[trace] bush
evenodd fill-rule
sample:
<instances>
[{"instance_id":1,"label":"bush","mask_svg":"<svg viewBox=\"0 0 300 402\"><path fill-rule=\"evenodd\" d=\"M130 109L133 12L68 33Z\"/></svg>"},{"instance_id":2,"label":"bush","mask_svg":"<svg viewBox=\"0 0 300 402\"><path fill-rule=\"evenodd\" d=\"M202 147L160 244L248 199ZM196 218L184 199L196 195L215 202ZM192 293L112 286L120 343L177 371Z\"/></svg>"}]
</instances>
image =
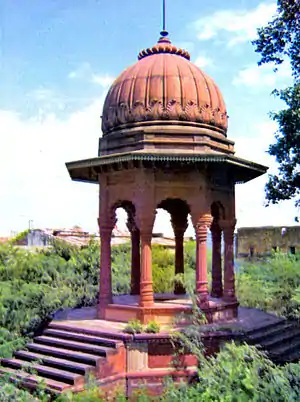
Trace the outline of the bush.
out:
<instances>
[{"instance_id":1,"label":"bush","mask_svg":"<svg viewBox=\"0 0 300 402\"><path fill-rule=\"evenodd\" d=\"M241 305L253 308L259 308L275 314L289 318L299 318L300 298L300 260L293 256L278 253L274 253L272 257L264 261L255 263L250 263L244 261L240 262L240 268L236 277L237 291L238 299Z\"/></svg>"},{"instance_id":2,"label":"bush","mask_svg":"<svg viewBox=\"0 0 300 402\"><path fill-rule=\"evenodd\" d=\"M155 321L150 321L147 325L145 329L145 332L148 333L159 333L160 331L160 325Z\"/></svg>"},{"instance_id":3,"label":"bush","mask_svg":"<svg viewBox=\"0 0 300 402\"><path fill-rule=\"evenodd\" d=\"M275 401L297 401L299 397L299 379L295 379L299 373L299 365L296 367L285 368L277 367L255 348L247 345L236 346L234 343L230 344L227 343L216 357L212 357L207 359L201 359L198 375L198 379L194 384L189 386L182 384L178 389L171 383L167 388L162 400L167 401L200 401L198 402L216 401L220 402L227 401L258 401L262 402Z\"/></svg>"},{"instance_id":4,"label":"bush","mask_svg":"<svg viewBox=\"0 0 300 402\"><path fill-rule=\"evenodd\" d=\"M66 246L59 242L54 244L53 248L33 252L8 245L0 245L0 356L8 356L14 349L22 346L22 338L30 337L42 325L48 321L56 310L61 308L81 306L94 304L98 293L99 271L99 246L91 243L87 248L82 249Z\"/></svg>"},{"instance_id":5,"label":"bush","mask_svg":"<svg viewBox=\"0 0 300 402\"><path fill-rule=\"evenodd\" d=\"M126 333L133 334L138 334L143 332L144 331L144 327L142 323L138 320L130 320L126 326L125 327L123 331Z\"/></svg>"}]
</instances>

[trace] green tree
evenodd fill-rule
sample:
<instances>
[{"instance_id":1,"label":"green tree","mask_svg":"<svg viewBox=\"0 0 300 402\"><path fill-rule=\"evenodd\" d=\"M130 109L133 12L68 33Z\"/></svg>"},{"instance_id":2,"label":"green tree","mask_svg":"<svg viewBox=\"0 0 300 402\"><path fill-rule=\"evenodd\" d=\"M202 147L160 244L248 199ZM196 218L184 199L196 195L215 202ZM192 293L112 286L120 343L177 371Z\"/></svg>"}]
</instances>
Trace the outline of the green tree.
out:
<instances>
[{"instance_id":1,"label":"green tree","mask_svg":"<svg viewBox=\"0 0 300 402\"><path fill-rule=\"evenodd\" d=\"M280 201L295 198L295 202L296 206L300 207L300 175L299 171L300 161L300 4L299 0L277 0L277 13L266 27L258 29L258 38L253 42L256 52L260 53L261 57L259 64L272 63L276 65L280 65L284 62L290 62L294 81L292 86L282 90L274 90L273 93L286 103L286 108L275 113L271 113L271 117L278 125L278 130L275 135L276 143L271 144L268 151L270 155L274 156L279 165L278 174L274 175L270 175L268 183L266 185L266 197L269 203L277 203Z\"/></svg>"}]
</instances>

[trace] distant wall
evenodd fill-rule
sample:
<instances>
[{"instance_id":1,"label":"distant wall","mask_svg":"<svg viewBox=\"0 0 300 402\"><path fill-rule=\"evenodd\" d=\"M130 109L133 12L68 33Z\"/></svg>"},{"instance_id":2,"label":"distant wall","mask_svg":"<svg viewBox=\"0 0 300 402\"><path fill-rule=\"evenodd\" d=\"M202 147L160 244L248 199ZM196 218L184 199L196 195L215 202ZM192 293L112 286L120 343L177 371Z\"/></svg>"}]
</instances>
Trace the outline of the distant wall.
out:
<instances>
[{"instance_id":1,"label":"distant wall","mask_svg":"<svg viewBox=\"0 0 300 402\"><path fill-rule=\"evenodd\" d=\"M32 247L33 246L39 247L43 246L47 246L49 243L49 236L48 236L41 230L31 230L27 235L27 245Z\"/></svg>"},{"instance_id":2,"label":"distant wall","mask_svg":"<svg viewBox=\"0 0 300 402\"><path fill-rule=\"evenodd\" d=\"M300 226L295 226L277 227L272 226L268 227L256 227L240 228L237 230L236 243L236 257L258 257L269 254L273 251L280 251L286 253L300 253Z\"/></svg>"}]
</instances>

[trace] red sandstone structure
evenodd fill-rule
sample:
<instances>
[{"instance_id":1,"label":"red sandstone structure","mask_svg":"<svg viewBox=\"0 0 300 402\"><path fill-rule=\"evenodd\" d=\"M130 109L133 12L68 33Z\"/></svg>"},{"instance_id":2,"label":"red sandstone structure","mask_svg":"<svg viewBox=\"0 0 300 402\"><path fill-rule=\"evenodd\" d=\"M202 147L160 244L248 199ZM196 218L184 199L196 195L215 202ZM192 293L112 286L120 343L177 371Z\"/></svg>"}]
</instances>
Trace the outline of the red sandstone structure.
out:
<instances>
[{"instance_id":1,"label":"red sandstone structure","mask_svg":"<svg viewBox=\"0 0 300 402\"><path fill-rule=\"evenodd\" d=\"M83 391L88 374L94 375L98 386L112 399L114 390L129 396L143 384L147 386L148 392L161 393L164 378L172 376L173 381L188 380L197 373L197 358L185 351L180 368L174 364L174 339L169 326L157 334L124 334L123 329L129 319L137 318L146 323L153 319L164 324L173 322L175 315L181 312L191 313L191 302L180 284L175 284L173 295L156 295L153 291L151 255L151 240L156 208L163 208L170 213L175 236L175 256L174 273L184 273L183 238L187 225L187 218L190 213L196 236L196 272L195 291L199 305L211 323L232 319L237 316L238 306L234 285L233 237L235 228L235 184L245 182L265 173L267 168L234 156L234 143L227 138L227 113L221 93L213 80L191 63L187 52L172 45L169 39L162 35L157 44L139 54L139 61L120 75L109 90L104 106L102 120L103 136L100 140L98 157L66 164L72 179L100 185L99 223L101 243L100 296L97 308L76 309L56 317L41 334L37 334L24 350L16 351L13 359L2 359L0 372L20 381L28 387L35 387L41 376L47 388L54 392ZM128 228L131 234L132 251L131 294L117 297L112 295L111 238L115 223L115 210L121 206L128 212ZM239 308L240 314L237 320L255 341L266 337L262 327L267 331L289 331L297 336L284 321L265 313ZM223 341L235 335L218 331L206 332L201 335L208 354L216 352ZM213 254L212 263L212 288L208 289L206 250L208 230L212 233ZM30 362L37 375L30 375L22 370L25 362ZM222 235L224 240L224 257L220 256Z\"/></svg>"},{"instance_id":2,"label":"red sandstone structure","mask_svg":"<svg viewBox=\"0 0 300 402\"><path fill-rule=\"evenodd\" d=\"M236 316L238 303L235 295L233 241L236 221L235 212L235 184L248 181L266 172L266 167L234 156L234 143L227 138L227 112L220 90L211 78L191 62L189 52L175 47L164 34L155 45L138 53L138 62L124 71L113 83L106 97L102 117L103 136L99 141L99 155L95 158L67 163L67 167L72 179L100 185L99 225L101 242L100 293L98 309L98 319L126 322L130 319L136 318L146 323L153 319L163 323L170 323L176 314L183 311L188 312L190 307L182 286L177 284L172 295L157 295L153 293L151 255L151 238L157 208L163 208L170 213L176 241L175 260L175 274L184 274L183 249L183 236L187 226L187 218L189 213L196 233L196 280L195 289L201 309L205 312L210 322L231 319ZM115 222L115 209L122 207L128 212L128 228L131 233L132 251L131 296L113 298L111 280L111 237ZM209 228L213 238L212 289L208 290L206 251L206 242ZM222 269L221 242L222 234L224 238L224 266Z\"/></svg>"}]
</instances>

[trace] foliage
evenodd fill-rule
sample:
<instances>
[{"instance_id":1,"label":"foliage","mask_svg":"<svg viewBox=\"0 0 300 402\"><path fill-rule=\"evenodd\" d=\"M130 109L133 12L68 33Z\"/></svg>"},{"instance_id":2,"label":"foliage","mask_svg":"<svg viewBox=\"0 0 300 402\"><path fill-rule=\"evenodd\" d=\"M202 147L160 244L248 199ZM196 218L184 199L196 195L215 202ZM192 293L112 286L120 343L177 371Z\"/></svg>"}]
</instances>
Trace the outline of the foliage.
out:
<instances>
[{"instance_id":1,"label":"foliage","mask_svg":"<svg viewBox=\"0 0 300 402\"><path fill-rule=\"evenodd\" d=\"M293 72L296 78L300 76L300 56L299 52L300 48L300 6L298 0L277 0L277 13L266 27L258 29L258 38L253 43L256 47L255 51L261 54L261 59L259 64L269 63L282 64L287 56L290 61Z\"/></svg>"},{"instance_id":2,"label":"foliage","mask_svg":"<svg viewBox=\"0 0 300 402\"><path fill-rule=\"evenodd\" d=\"M53 248L34 252L6 245L0 247L0 356L9 356L14 349L22 346L26 337L31 336L41 325L45 324L57 309L68 307L82 306L94 304L98 291L99 259L99 247L92 244L87 248L82 250L59 243L54 243Z\"/></svg>"},{"instance_id":3,"label":"foliage","mask_svg":"<svg viewBox=\"0 0 300 402\"><path fill-rule=\"evenodd\" d=\"M1 384L1 381L0 384L0 400L3 402L12 402L16 401L21 402L29 402L42 401L42 399L38 399L27 391L22 389L20 389L16 386L8 382Z\"/></svg>"},{"instance_id":4,"label":"foliage","mask_svg":"<svg viewBox=\"0 0 300 402\"><path fill-rule=\"evenodd\" d=\"M172 292L174 285L174 257L175 259L174 251L165 248L161 246L153 245L152 248L153 257L152 255L153 279L153 288L155 293L168 293Z\"/></svg>"},{"instance_id":5,"label":"foliage","mask_svg":"<svg viewBox=\"0 0 300 402\"><path fill-rule=\"evenodd\" d=\"M11 240L10 238L10 243L13 244L14 244L21 240L25 239L27 235L30 231L31 230L27 229L19 233L14 237Z\"/></svg>"},{"instance_id":6,"label":"foliage","mask_svg":"<svg viewBox=\"0 0 300 402\"><path fill-rule=\"evenodd\" d=\"M300 156L300 149L299 145L300 141L300 84L280 91L273 91L277 96L286 103L287 108L271 114L272 119L278 123L279 129L275 136L277 142L269 147L269 154L275 157L279 165L279 175L271 175L266 186L267 198L271 202L275 203L279 201L293 198L300 194L300 178L299 174ZM300 207L300 199L297 199L295 204Z\"/></svg>"},{"instance_id":7,"label":"foliage","mask_svg":"<svg viewBox=\"0 0 300 402\"><path fill-rule=\"evenodd\" d=\"M143 325L140 320L134 319L128 322L123 331L123 332L131 334L150 333L158 333L160 330L160 325L155 321L154 320L149 322L146 326Z\"/></svg>"},{"instance_id":8,"label":"foliage","mask_svg":"<svg viewBox=\"0 0 300 402\"><path fill-rule=\"evenodd\" d=\"M244 261L239 262L241 265L236 276L237 294L238 299L241 305L253 308L257 308L290 318L299 317L300 301L300 259L291 255L286 255L279 253L274 253L272 257L264 261L260 261L255 264Z\"/></svg>"},{"instance_id":9,"label":"foliage","mask_svg":"<svg viewBox=\"0 0 300 402\"><path fill-rule=\"evenodd\" d=\"M125 327L123 331L126 333L133 334L138 334L144 332L144 327L142 323L138 320L133 319L132 321L131 319Z\"/></svg>"},{"instance_id":10,"label":"foliage","mask_svg":"<svg viewBox=\"0 0 300 402\"><path fill-rule=\"evenodd\" d=\"M112 246L112 281L113 291L115 295L122 294L126 294L130 293L130 283L131 261L131 251L130 242L117 246Z\"/></svg>"},{"instance_id":11,"label":"foliage","mask_svg":"<svg viewBox=\"0 0 300 402\"><path fill-rule=\"evenodd\" d=\"M271 114L272 119L277 122L279 128L275 137L277 142L269 147L269 154L275 156L276 160L279 164L279 175L270 175L269 180L266 186L266 196L268 201L273 203L296 197L296 205L300 206L300 200L298 197L300 193L300 178L299 174L300 154L300 149L299 145L300 141L300 4L298 0L277 0L277 13L267 26L258 30L258 37L253 43L256 47L255 51L261 54L261 59L259 64L272 63L278 65L289 61L291 66L294 80L293 86L280 91L275 90L274 94L284 101L287 107L281 111Z\"/></svg>"},{"instance_id":12,"label":"foliage","mask_svg":"<svg viewBox=\"0 0 300 402\"><path fill-rule=\"evenodd\" d=\"M0 356L9 356L16 349L21 348L37 328L45 323L58 308L93 305L98 295L99 269L99 245L93 242L87 248L79 249L57 241L52 247L36 252L32 252L7 245L0 245ZM207 360L203 358L203 347L199 330L204 322L204 317L193 296L194 282L186 283L187 292L192 296L194 313L191 326L176 339L178 352L188 349L198 357L200 364L199 383L189 386L174 387L171 383L167 386L165 395L158 400L165 401L184 401L255 400L259 401L272 400L299 400L299 364L286 366L282 368L275 367L253 348L230 345L215 358ZM237 289L239 299L242 305L261 308L284 316L299 316L300 304L300 261L294 256L287 256L277 253L267 260L253 264L242 262L237 277ZM113 290L115 294L126 293L129 289L130 267L130 245L126 244L119 247L112 247ZM157 292L167 289L165 282L170 286L174 284L174 252L158 246L153 246L153 260L155 267L163 267L154 273ZM2 380L0 387L0 400L47 401L47 395L42 392L32 398L29 394ZM88 390L81 394L60 396L60 401L100 401L106 399L91 385ZM193 277L195 267L194 263L195 243L190 241L185 251L186 270ZM129 323L131 334L147 330L139 321ZM144 401L149 400L142 390L135 400ZM148 323L152 332L157 329L157 323ZM120 393L118 397L120 402L126 398ZM285 398L289 392L290 399Z\"/></svg>"},{"instance_id":13,"label":"foliage","mask_svg":"<svg viewBox=\"0 0 300 402\"><path fill-rule=\"evenodd\" d=\"M216 357L211 357L207 359L201 359L198 374L198 381L191 386L187 386L183 384L178 388L171 384L169 384L162 399L164 401L214 401L218 402L229 401L297 401L299 397L299 390L297 382L297 375L299 372L299 364L294 367L290 365L283 368L277 367L255 348L247 345L235 346L237 345L227 343Z\"/></svg>"},{"instance_id":14,"label":"foliage","mask_svg":"<svg viewBox=\"0 0 300 402\"><path fill-rule=\"evenodd\" d=\"M160 331L160 326L158 322L157 324L157 322L153 320L154 321L150 321L147 325L145 329L145 332L148 333L159 333Z\"/></svg>"}]
</instances>

